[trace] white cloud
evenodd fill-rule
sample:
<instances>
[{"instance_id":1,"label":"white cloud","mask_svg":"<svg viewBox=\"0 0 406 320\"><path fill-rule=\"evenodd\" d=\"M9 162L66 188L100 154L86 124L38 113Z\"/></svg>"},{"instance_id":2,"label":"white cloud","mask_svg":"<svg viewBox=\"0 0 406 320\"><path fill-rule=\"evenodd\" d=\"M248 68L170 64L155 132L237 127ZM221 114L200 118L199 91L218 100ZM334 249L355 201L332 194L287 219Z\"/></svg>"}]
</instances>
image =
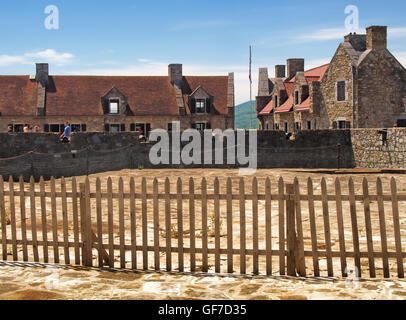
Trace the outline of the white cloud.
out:
<instances>
[{"instance_id":1,"label":"white cloud","mask_svg":"<svg viewBox=\"0 0 406 320\"><path fill-rule=\"evenodd\" d=\"M304 42L323 41L343 39L343 37L351 32L354 32L353 30L349 30L345 28L325 28L327 29L322 29L314 31L310 33L301 35L295 39ZM406 37L406 27L399 27L397 28L388 28L388 38L399 38ZM366 28L362 28L354 31L359 34L366 34Z\"/></svg>"},{"instance_id":2,"label":"white cloud","mask_svg":"<svg viewBox=\"0 0 406 320\"><path fill-rule=\"evenodd\" d=\"M42 51L27 53L20 55L13 56L7 55L0 55L0 66L4 67L13 65L18 64L32 64L36 62L43 62L50 63L54 64L58 66L63 66L71 62L74 57L74 55L70 53L60 53L52 49L47 49Z\"/></svg>"},{"instance_id":3,"label":"white cloud","mask_svg":"<svg viewBox=\"0 0 406 320\"><path fill-rule=\"evenodd\" d=\"M393 54L404 67L406 67L406 51L402 52L394 52Z\"/></svg>"}]
</instances>

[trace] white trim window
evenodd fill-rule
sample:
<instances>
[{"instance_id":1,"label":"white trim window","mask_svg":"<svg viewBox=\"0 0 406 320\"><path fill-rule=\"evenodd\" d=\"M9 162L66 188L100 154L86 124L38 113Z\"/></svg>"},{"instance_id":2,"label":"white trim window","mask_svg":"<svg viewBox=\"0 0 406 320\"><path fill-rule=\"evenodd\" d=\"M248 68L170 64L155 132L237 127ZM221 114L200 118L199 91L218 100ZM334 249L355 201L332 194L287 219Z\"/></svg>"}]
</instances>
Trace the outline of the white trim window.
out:
<instances>
[{"instance_id":1,"label":"white trim window","mask_svg":"<svg viewBox=\"0 0 406 320\"><path fill-rule=\"evenodd\" d=\"M201 114L206 112L206 101L203 99L196 99L196 113L200 113Z\"/></svg>"},{"instance_id":2,"label":"white trim window","mask_svg":"<svg viewBox=\"0 0 406 320\"><path fill-rule=\"evenodd\" d=\"M110 100L109 103L109 114L119 114L119 100L115 99L114 100Z\"/></svg>"}]
</instances>

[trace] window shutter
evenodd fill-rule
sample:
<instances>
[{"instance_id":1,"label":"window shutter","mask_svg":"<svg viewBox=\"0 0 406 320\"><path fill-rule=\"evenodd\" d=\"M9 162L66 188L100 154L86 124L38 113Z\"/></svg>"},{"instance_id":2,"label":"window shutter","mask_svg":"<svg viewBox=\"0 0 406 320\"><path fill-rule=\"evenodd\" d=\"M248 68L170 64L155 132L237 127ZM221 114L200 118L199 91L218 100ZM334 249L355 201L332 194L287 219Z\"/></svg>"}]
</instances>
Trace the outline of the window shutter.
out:
<instances>
[{"instance_id":1,"label":"window shutter","mask_svg":"<svg viewBox=\"0 0 406 320\"><path fill-rule=\"evenodd\" d=\"M136 130L136 127L134 123L131 123L130 126L130 131L133 132Z\"/></svg>"},{"instance_id":2,"label":"window shutter","mask_svg":"<svg viewBox=\"0 0 406 320\"><path fill-rule=\"evenodd\" d=\"M44 132L49 132L49 124L45 124L44 127Z\"/></svg>"},{"instance_id":3,"label":"window shutter","mask_svg":"<svg viewBox=\"0 0 406 320\"><path fill-rule=\"evenodd\" d=\"M333 129L337 129L338 128L338 124L337 121L334 121L333 124Z\"/></svg>"},{"instance_id":4,"label":"window shutter","mask_svg":"<svg viewBox=\"0 0 406 320\"><path fill-rule=\"evenodd\" d=\"M120 130L121 132L125 132L126 130L126 125L125 124L121 124L120 126Z\"/></svg>"},{"instance_id":5,"label":"window shutter","mask_svg":"<svg viewBox=\"0 0 406 320\"><path fill-rule=\"evenodd\" d=\"M211 112L211 99L209 98L207 99L206 100L206 113L210 114Z\"/></svg>"},{"instance_id":6,"label":"window shutter","mask_svg":"<svg viewBox=\"0 0 406 320\"><path fill-rule=\"evenodd\" d=\"M196 129L196 124L194 123L192 123L191 127L193 128L191 129Z\"/></svg>"},{"instance_id":7,"label":"window shutter","mask_svg":"<svg viewBox=\"0 0 406 320\"><path fill-rule=\"evenodd\" d=\"M87 127L86 124L82 124L81 126L81 130L82 132L86 132L87 131Z\"/></svg>"},{"instance_id":8,"label":"window shutter","mask_svg":"<svg viewBox=\"0 0 406 320\"><path fill-rule=\"evenodd\" d=\"M196 100L194 98L190 97L189 100L189 106L191 114L197 113L196 112Z\"/></svg>"},{"instance_id":9,"label":"window shutter","mask_svg":"<svg viewBox=\"0 0 406 320\"><path fill-rule=\"evenodd\" d=\"M207 123L206 125L206 129L209 129L207 130L211 129L211 123Z\"/></svg>"},{"instance_id":10,"label":"window shutter","mask_svg":"<svg viewBox=\"0 0 406 320\"><path fill-rule=\"evenodd\" d=\"M110 125L109 124L105 124L105 131L108 132L110 131Z\"/></svg>"},{"instance_id":11,"label":"window shutter","mask_svg":"<svg viewBox=\"0 0 406 320\"><path fill-rule=\"evenodd\" d=\"M351 129L351 122L349 121L346 122L346 127L347 129Z\"/></svg>"}]
</instances>

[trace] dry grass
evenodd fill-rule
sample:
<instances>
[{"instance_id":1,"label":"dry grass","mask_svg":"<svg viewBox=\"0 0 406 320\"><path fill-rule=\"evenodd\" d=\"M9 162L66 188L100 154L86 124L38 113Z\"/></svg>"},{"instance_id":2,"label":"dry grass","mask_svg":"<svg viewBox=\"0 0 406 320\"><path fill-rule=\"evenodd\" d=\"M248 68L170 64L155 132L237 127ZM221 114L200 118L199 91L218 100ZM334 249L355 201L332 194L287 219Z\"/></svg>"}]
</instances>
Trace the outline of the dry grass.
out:
<instances>
[{"instance_id":1,"label":"dry grass","mask_svg":"<svg viewBox=\"0 0 406 320\"><path fill-rule=\"evenodd\" d=\"M6 206L5 211L6 225L10 225L11 223L11 209L7 207ZM1 230L1 225L2 225L0 222L0 228Z\"/></svg>"}]
</instances>

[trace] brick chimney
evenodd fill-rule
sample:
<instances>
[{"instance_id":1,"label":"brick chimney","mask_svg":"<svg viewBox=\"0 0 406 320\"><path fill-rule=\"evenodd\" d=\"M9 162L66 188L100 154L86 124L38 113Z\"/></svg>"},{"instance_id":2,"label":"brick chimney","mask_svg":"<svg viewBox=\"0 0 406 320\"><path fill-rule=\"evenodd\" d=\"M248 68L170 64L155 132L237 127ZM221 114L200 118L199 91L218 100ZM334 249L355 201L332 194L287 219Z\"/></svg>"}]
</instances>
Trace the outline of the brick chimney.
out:
<instances>
[{"instance_id":1,"label":"brick chimney","mask_svg":"<svg viewBox=\"0 0 406 320\"><path fill-rule=\"evenodd\" d=\"M285 78L286 76L286 66L284 65L276 65L275 68L275 78Z\"/></svg>"},{"instance_id":2,"label":"brick chimney","mask_svg":"<svg viewBox=\"0 0 406 320\"><path fill-rule=\"evenodd\" d=\"M385 26L371 26L366 29L367 31L367 49L384 50L387 48L387 27Z\"/></svg>"},{"instance_id":3,"label":"brick chimney","mask_svg":"<svg viewBox=\"0 0 406 320\"><path fill-rule=\"evenodd\" d=\"M45 116L46 98L46 89L48 84L49 78L49 65L46 63L37 63L36 66L36 74L35 79L38 85L37 86L37 116L41 117Z\"/></svg>"},{"instance_id":4,"label":"brick chimney","mask_svg":"<svg viewBox=\"0 0 406 320\"><path fill-rule=\"evenodd\" d=\"M295 76L297 72L304 72L304 59L288 59L287 62L287 75L290 79L291 78Z\"/></svg>"},{"instance_id":5,"label":"brick chimney","mask_svg":"<svg viewBox=\"0 0 406 320\"><path fill-rule=\"evenodd\" d=\"M177 84L180 88L182 83L183 77L182 64L170 64L168 68L168 73L170 80L170 82L173 84Z\"/></svg>"},{"instance_id":6,"label":"brick chimney","mask_svg":"<svg viewBox=\"0 0 406 320\"><path fill-rule=\"evenodd\" d=\"M258 92L258 96L269 96L270 92L269 82L268 69L269 68L260 68L259 71L259 75Z\"/></svg>"},{"instance_id":7,"label":"brick chimney","mask_svg":"<svg viewBox=\"0 0 406 320\"><path fill-rule=\"evenodd\" d=\"M36 81L41 83L44 87L48 83L49 77L49 64L47 63L37 63L36 66L36 78L35 76Z\"/></svg>"}]
</instances>

